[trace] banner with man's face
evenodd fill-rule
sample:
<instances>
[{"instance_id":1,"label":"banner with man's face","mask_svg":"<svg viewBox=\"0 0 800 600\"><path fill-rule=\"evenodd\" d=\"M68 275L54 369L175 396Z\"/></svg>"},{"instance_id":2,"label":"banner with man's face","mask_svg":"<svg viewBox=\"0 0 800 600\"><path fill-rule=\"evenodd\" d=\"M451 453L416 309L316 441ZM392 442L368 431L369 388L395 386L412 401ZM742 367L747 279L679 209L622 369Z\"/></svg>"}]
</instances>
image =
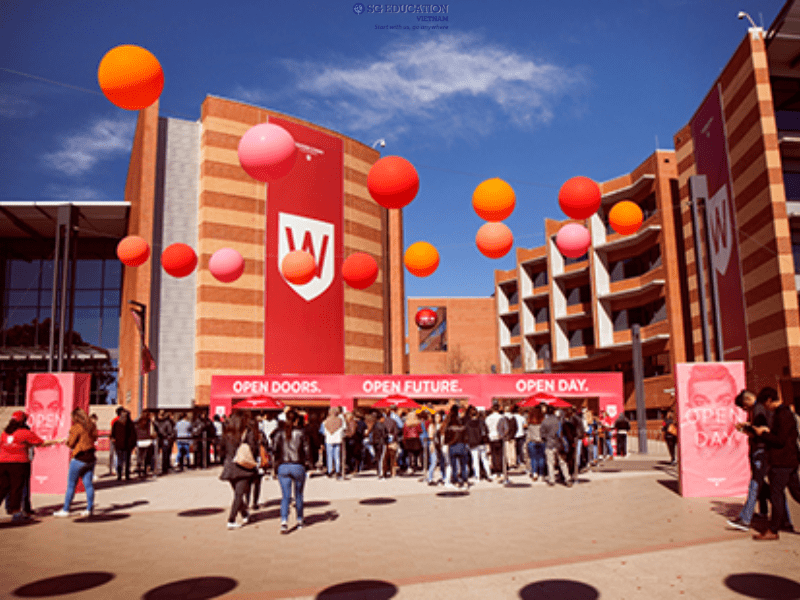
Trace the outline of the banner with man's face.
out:
<instances>
[{"instance_id":1,"label":"banner with man's face","mask_svg":"<svg viewBox=\"0 0 800 600\"><path fill-rule=\"evenodd\" d=\"M687 497L726 497L746 495L750 477L747 436L735 429L736 423L747 420L746 412L735 406L735 396L746 387L744 362L722 362L718 363L678 363L675 369L679 447L680 455L680 485L681 495Z\"/></svg>"}]
</instances>

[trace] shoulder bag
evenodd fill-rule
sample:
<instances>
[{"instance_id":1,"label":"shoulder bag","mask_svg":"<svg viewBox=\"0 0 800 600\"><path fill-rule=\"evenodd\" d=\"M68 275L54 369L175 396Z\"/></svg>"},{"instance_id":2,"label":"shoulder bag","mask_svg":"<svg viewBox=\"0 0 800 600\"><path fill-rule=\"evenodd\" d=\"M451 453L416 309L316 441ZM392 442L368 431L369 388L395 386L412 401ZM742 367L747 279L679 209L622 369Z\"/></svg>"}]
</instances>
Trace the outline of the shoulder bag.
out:
<instances>
[{"instance_id":1,"label":"shoulder bag","mask_svg":"<svg viewBox=\"0 0 800 600\"><path fill-rule=\"evenodd\" d=\"M246 469L251 470L256 468L257 464L252 452L252 450L245 440L248 431L245 431L240 444L237 449L233 462L239 466Z\"/></svg>"}]
</instances>

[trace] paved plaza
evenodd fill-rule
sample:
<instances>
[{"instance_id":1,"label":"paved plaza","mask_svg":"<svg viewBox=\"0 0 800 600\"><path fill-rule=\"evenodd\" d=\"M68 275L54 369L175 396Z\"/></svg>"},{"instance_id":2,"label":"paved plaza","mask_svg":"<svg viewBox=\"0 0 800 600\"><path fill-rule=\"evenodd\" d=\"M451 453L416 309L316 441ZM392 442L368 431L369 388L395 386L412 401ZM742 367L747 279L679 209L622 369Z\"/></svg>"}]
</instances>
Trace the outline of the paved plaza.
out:
<instances>
[{"instance_id":1,"label":"paved plaza","mask_svg":"<svg viewBox=\"0 0 800 600\"><path fill-rule=\"evenodd\" d=\"M218 478L221 467L120 484L99 466L95 517L79 518L85 496L79 493L72 518L58 519L51 516L63 499L57 496L33 495L37 518L27 525L13 525L7 517L0 521L0 598L116 599L205 599L252 600L264 598L421 599L519 598L523 599L800 598L800 534L782 533L778 542L756 542L750 534L726 529L725 520L739 510L744 498L684 499L677 494L676 469L657 453L610 461L597 471L581 474L578 485L550 487L521 473L513 475L509 487L482 481L467 492L430 486L411 476L378 481L373 472L339 481L313 475L306 485L306 528L279 533L279 489L276 481L264 480L260 509L251 514L251 523L235 531L225 529L232 490ZM789 500L794 523L800 528L800 506Z\"/></svg>"}]
</instances>

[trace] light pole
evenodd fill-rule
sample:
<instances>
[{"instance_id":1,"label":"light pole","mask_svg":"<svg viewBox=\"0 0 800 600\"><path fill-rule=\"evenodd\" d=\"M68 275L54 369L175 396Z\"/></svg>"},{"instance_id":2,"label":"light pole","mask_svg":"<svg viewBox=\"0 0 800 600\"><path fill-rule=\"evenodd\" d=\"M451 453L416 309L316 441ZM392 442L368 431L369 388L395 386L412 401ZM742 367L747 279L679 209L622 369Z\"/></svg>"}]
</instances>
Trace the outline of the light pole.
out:
<instances>
[{"instance_id":1,"label":"light pole","mask_svg":"<svg viewBox=\"0 0 800 600\"><path fill-rule=\"evenodd\" d=\"M141 416L143 407L144 385L144 330L146 326L147 310L147 305L131 300L128 302L135 307L130 309L136 320L140 335L139 338L139 388L138 403L137 418Z\"/></svg>"}]
</instances>

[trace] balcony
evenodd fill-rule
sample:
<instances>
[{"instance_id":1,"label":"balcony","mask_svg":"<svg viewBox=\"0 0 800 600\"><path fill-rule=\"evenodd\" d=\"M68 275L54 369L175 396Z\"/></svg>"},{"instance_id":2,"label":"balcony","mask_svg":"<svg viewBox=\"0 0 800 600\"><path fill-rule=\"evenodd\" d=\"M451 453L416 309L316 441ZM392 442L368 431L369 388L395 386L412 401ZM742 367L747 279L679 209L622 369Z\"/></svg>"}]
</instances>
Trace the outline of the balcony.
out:
<instances>
[{"instance_id":1,"label":"balcony","mask_svg":"<svg viewBox=\"0 0 800 600\"><path fill-rule=\"evenodd\" d=\"M614 300L627 299L645 295L649 293L660 292L666 284L666 280L659 277L663 277L663 268L659 267L653 271L640 277L632 278L612 283L609 292L599 296L599 300Z\"/></svg>"},{"instance_id":2,"label":"balcony","mask_svg":"<svg viewBox=\"0 0 800 600\"><path fill-rule=\"evenodd\" d=\"M654 215L644 222L641 228L634 234L626 235L614 234L611 238L606 241L595 246L595 250L599 252L610 252L620 250L625 250L630 253L634 253L637 248L643 248L653 243L653 238L661 232L660 215Z\"/></svg>"}]
</instances>

